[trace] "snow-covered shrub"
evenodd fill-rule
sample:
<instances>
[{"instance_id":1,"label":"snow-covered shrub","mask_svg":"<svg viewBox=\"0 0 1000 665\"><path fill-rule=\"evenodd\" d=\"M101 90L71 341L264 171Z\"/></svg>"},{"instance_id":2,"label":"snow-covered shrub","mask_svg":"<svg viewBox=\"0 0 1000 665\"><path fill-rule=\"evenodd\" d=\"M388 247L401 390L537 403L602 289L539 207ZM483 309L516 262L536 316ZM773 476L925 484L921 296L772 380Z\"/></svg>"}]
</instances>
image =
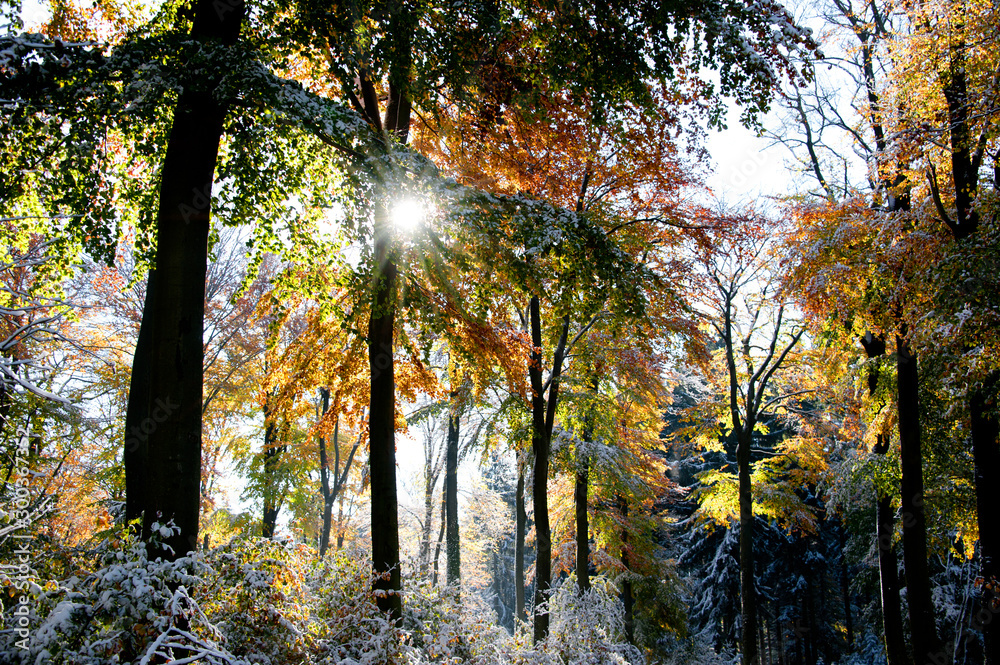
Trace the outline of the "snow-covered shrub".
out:
<instances>
[{"instance_id":1,"label":"snow-covered shrub","mask_svg":"<svg viewBox=\"0 0 1000 665\"><path fill-rule=\"evenodd\" d=\"M174 562L148 561L145 545L134 538L103 542L96 550L98 564L93 572L58 582L46 582L44 588L37 588L31 600L29 622L33 626L27 650L17 646L17 633L5 631L0 642L0 661L7 663L61 663L65 665L102 665L119 662L148 662L158 656L166 658L191 658L210 665L243 665L247 663L225 650L225 639L204 613L189 591L202 585L209 568L197 557L183 557ZM5 622L9 628L13 617L7 616ZM169 533L169 527L162 527L162 532Z\"/></svg>"},{"instance_id":2,"label":"snow-covered shrub","mask_svg":"<svg viewBox=\"0 0 1000 665\"><path fill-rule=\"evenodd\" d=\"M372 580L371 561L367 552L344 550L326 555L310 570L309 585L313 599L314 620L320 623L320 638L317 643L317 662L350 665L360 665L404 662L401 647L401 633L379 610L371 592Z\"/></svg>"},{"instance_id":3,"label":"snow-covered shrub","mask_svg":"<svg viewBox=\"0 0 1000 665\"><path fill-rule=\"evenodd\" d=\"M309 585L314 556L312 550L303 545L290 544L264 539L248 539L236 538L228 544L196 556L205 568L200 585L193 590L192 594L233 653L253 663L280 663L301 661L314 646L315 640L322 632L322 623L312 618L314 597Z\"/></svg>"},{"instance_id":4,"label":"snow-covered shrub","mask_svg":"<svg viewBox=\"0 0 1000 665\"><path fill-rule=\"evenodd\" d=\"M639 650L628 644L625 638L624 607L619 597L618 585L613 581L603 576L592 577L590 590L583 594L578 592L575 576L571 575L553 589L549 600L550 622L550 635L546 641L545 650L557 654L563 662L578 665L633 664L643 663L644 659Z\"/></svg>"}]
</instances>

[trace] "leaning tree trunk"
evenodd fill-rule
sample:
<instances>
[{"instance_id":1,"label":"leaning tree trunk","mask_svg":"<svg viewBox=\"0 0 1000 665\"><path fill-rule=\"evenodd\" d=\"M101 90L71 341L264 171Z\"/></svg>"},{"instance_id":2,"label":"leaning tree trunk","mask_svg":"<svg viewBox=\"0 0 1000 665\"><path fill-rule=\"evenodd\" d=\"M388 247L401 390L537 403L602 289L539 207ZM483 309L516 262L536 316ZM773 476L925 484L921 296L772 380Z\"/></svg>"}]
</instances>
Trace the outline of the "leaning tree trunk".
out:
<instances>
[{"instance_id":1,"label":"leaning tree trunk","mask_svg":"<svg viewBox=\"0 0 1000 665\"><path fill-rule=\"evenodd\" d=\"M897 336L898 423L901 452L901 489L903 529L903 554L914 662L919 665L932 662L942 649L937 636L927 558L926 531L924 504L918 386L917 360L903 337Z\"/></svg>"},{"instance_id":2,"label":"leaning tree trunk","mask_svg":"<svg viewBox=\"0 0 1000 665\"><path fill-rule=\"evenodd\" d=\"M458 520L457 487L458 450L460 417L455 403L453 402L452 411L449 416L447 445L445 482L447 531L446 536L446 562L447 584L457 589L460 585L460 537ZM453 393L453 401L458 397Z\"/></svg>"},{"instance_id":3,"label":"leaning tree trunk","mask_svg":"<svg viewBox=\"0 0 1000 665\"><path fill-rule=\"evenodd\" d=\"M737 452L739 487L739 511L740 533L739 549L741 585L741 649L743 665L759 665L759 658L756 638L757 634L757 618L753 547L754 521L750 468L750 449L752 440L753 422L748 419L740 431Z\"/></svg>"},{"instance_id":4,"label":"leaning tree trunk","mask_svg":"<svg viewBox=\"0 0 1000 665\"><path fill-rule=\"evenodd\" d=\"M174 521L180 532L164 539L164 546L149 554L174 559L196 549L200 506L203 367L203 323L212 186L227 107L214 97L214 80L198 88L186 87L178 99L161 174L157 229L154 292L148 295L142 318L150 317L149 346L140 349L133 361L133 374L139 374L138 382L144 406L137 406L131 421L148 432L140 464L130 458L132 473L141 470L141 484L125 481L135 491L141 487L142 535L149 540L156 522ZM244 12L240 0L219 8L210 0L197 0L191 37L200 41L219 41L230 46L237 41Z\"/></svg>"}]
</instances>

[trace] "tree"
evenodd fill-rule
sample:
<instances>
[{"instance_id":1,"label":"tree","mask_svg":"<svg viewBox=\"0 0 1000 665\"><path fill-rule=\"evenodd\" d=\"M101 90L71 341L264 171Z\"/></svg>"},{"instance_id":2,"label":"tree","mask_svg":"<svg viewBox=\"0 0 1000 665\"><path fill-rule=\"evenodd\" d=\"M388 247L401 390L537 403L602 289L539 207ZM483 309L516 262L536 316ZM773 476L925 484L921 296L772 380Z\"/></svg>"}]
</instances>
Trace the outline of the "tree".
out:
<instances>
[{"instance_id":1,"label":"tree","mask_svg":"<svg viewBox=\"0 0 1000 665\"><path fill-rule=\"evenodd\" d=\"M754 567L754 503L751 479L751 463L755 431L762 425L767 410L791 398L793 394L776 391L772 380L778 370L788 363L790 354L805 332L801 324L786 319L786 304L775 277L766 269L770 254L767 221L751 212L719 215L722 231L698 249L697 260L705 283L702 306L720 345L728 385L726 426L732 430L736 443L738 485L739 545L741 604L741 654L744 665L759 663L757 594Z\"/></svg>"},{"instance_id":2,"label":"tree","mask_svg":"<svg viewBox=\"0 0 1000 665\"><path fill-rule=\"evenodd\" d=\"M148 538L155 524L173 520L179 530L164 541L163 557L180 557L197 545L201 479L201 444L203 373L203 320L212 184L227 107L214 98L214 82L202 89L187 87L178 100L161 176L157 222L156 261L151 272L133 367L126 431L152 421L157 423L144 443L125 448L128 519L142 516L142 534ZM196 4L191 36L198 41L232 45L237 41L244 14L243 3L238 1L218 13L209 0L201 0Z\"/></svg>"}]
</instances>

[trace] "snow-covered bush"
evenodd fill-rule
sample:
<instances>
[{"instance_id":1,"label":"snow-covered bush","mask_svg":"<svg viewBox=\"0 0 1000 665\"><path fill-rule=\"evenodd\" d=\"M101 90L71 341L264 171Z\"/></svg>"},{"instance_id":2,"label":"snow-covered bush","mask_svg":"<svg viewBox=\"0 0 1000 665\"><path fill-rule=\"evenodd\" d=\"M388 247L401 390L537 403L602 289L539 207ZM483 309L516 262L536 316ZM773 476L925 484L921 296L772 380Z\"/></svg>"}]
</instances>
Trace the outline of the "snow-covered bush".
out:
<instances>
[{"instance_id":1,"label":"snow-covered bush","mask_svg":"<svg viewBox=\"0 0 1000 665\"><path fill-rule=\"evenodd\" d=\"M149 662L157 656L168 658L191 658L210 665L242 665L246 663L226 650L224 637L202 610L190 591L204 585L204 577L211 569L198 557L183 557L174 562L148 561L144 544L133 539L104 541L96 552L98 565L93 572L58 582L50 581L35 590L29 604L29 625L35 626L26 649L19 648L12 615L5 616L5 630L0 641L0 661L7 663L62 663L66 665L102 665L121 662Z\"/></svg>"},{"instance_id":2,"label":"snow-covered bush","mask_svg":"<svg viewBox=\"0 0 1000 665\"><path fill-rule=\"evenodd\" d=\"M394 627L378 609L372 594L371 563L366 551L337 552L321 558L308 546L258 539L239 538L209 551L192 553L173 562L149 561L144 543L123 535L103 542L87 556L76 554L77 573L65 579L42 582L31 590L28 649L20 648L14 626L22 618L7 610L0 639L0 662L21 665L48 663L71 665L134 664L175 661L213 665L390 665L420 665L434 663L482 665L634 665L644 662L641 652L625 643L623 610L615 583L603 577L594 578L591 590L581 597L571 576L553 589L549 604L551 615L549 638L533 646L530 627L523 624L513 636L497 624L488 599L467 591L461 601L452 589L416 584L404 588L404 622ZM0 592L6 594L14 588L10 577L0 574Z\"/></svg>"}]
</instances>

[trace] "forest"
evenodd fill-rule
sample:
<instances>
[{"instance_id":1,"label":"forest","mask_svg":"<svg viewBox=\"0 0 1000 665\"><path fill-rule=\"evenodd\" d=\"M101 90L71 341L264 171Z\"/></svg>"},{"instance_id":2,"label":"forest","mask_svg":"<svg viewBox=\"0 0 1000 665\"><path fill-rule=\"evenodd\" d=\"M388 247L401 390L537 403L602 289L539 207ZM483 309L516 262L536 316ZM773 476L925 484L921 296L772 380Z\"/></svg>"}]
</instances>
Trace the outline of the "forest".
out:
<instances>
[{"instance_id":1,"label":"forest","mask_svg":"<svg viewBox=\"0 0 1000 665\"><path fill-rule=\"evenodd\" d=\"M327 664L1000 665L1000 474L1000 7L995 0L687 0L1 0L0 15L0 662L12 665L156 664L255 665ZM761 165L782 193L751 197L715 178L720 162L740 157L714 138L737 122L781 157L743 164L744 176Z\"/></svg>"}]
</instances>

